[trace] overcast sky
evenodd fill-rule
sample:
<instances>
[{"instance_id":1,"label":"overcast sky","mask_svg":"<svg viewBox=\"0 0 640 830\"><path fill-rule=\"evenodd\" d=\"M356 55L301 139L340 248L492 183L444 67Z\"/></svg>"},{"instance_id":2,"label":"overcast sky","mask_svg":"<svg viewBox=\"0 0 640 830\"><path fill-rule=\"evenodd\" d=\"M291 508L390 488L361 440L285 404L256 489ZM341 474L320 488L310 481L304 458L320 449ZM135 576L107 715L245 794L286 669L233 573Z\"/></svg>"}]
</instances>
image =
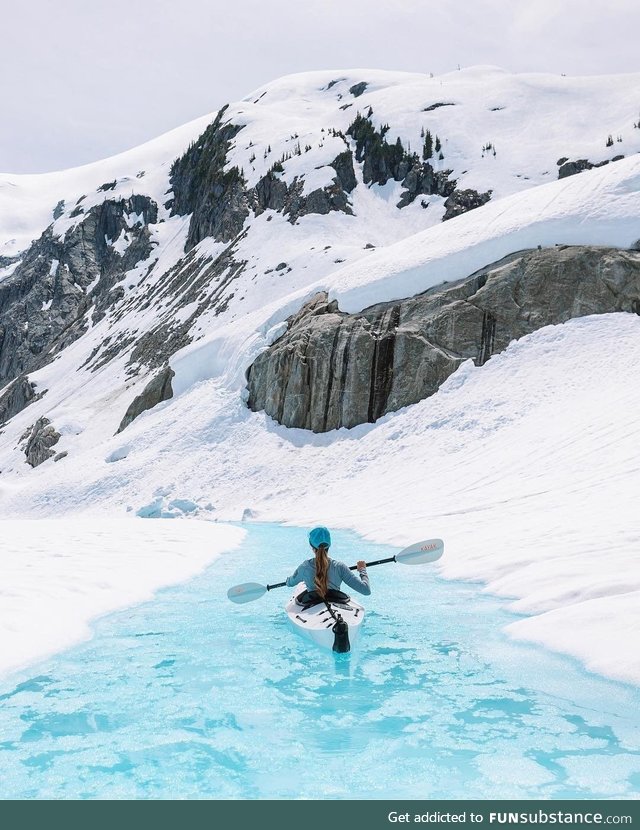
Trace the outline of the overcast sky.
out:
<instances>
[{"instance_id":1,"label":"overcast sky","mask_svg":"<svg viewBox=\"0 0 640 830\"><path fill-rule=\"evenodd\" d=\"M397 0L385 4L364 0L263 0L236 0L223 4L209 0L27 0L2 0L2 47L0 51L0 170L7 172L39 172L74 166L115 154L246 95L249 91L281 75L315 69L378 68L439 73L477 64L497 64L513 72L542 71L580 75L639 71L640 3L636 0L454 0Z\"/></svg>"}]
</instances>

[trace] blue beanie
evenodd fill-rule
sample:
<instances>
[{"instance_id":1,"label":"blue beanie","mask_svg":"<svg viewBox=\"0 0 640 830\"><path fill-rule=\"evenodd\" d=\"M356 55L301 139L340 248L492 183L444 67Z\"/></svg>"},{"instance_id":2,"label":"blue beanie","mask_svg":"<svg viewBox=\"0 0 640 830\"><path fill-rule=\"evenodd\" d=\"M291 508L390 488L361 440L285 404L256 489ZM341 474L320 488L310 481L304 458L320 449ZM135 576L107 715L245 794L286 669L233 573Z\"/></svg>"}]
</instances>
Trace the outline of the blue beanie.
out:
<instances>
[{"instance_id":1,"label":"blue beanie","mask_svg":"<svg viewBox=\"0 0 640 830\"><path fill-rule=\"evenodd\" d=\"M326 545L328 548L331 544L331 538L329 530L325 527L319 526L310 531L308 538L311 546L317 549L322 545Z\"/></svg>"}]
</instances>

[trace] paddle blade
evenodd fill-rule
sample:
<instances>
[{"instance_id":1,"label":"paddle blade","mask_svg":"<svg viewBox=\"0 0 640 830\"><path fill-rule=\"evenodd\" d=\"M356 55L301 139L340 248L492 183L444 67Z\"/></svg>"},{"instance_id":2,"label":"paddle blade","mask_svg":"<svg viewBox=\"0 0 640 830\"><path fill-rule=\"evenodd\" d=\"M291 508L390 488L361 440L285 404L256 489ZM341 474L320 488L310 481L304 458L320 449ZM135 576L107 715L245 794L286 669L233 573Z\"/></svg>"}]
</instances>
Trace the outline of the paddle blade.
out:
<instances>
[{"instance_id":1,"label":"paddle blade","mask_svg":"<svg viewBox=\"0 0 640 830\"><path fill-rule=\"evenodd\" d=\"M396 555L395 560L397 563L412 565L429 563L437 560L443 555L444 549L444 542L440 539L429 539L414 544L406 548Z\"/></svg>"},{"instance_id":2,"label":"paddle blade","mask_svg":"<svg viewBox=\"0 0 640 830\"><path fill-rule=\"evenodd\" d=\"M256 583L244 583L230 588L227 593L228 598L233 602L239 604L251 602L259 598L265 594L267 590L266 586Z\"/></svg>"}]
</instances>

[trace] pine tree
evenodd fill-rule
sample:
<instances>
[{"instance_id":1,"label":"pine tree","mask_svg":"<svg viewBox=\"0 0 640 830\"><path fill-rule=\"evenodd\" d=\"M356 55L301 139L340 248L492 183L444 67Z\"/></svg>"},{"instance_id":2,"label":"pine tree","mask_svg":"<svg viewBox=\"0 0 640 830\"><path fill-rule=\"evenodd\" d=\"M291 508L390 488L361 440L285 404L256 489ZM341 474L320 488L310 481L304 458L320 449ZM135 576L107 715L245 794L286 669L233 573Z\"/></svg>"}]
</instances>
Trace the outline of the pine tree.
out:
<instances>
[{"instance_id":1,"label":"pine tree","mask_svg":"<svg viewBox=\"0 0 640 830\"><path fill-rule=\"evenodd\" d=\"M609 147L613 146L614 143L613 138L611 134L609 134L606 142L606 146Z\"/></svg>"},{"instance_id":2,"label":"pine tree","mask_svg":"<svg viewBox=\"0 0 640 830\"><path fill-rule=\"evenodd\" d=\"M433 142L431 133L427 130L425 137L422 156L424 160L428 160L432 157L433 153Z\"/></svg>"},{"instance_id":3,"label":"pine tree","mask_svg":"<svg viewBox=\"0 0 640 830\"><path fill-rule=\"evenodd\" d=\"M439 153L441 149L441 143L439 138L436 134L435 143L435 148L434 148L436 153Z\"/></svg>"}]
</instances>

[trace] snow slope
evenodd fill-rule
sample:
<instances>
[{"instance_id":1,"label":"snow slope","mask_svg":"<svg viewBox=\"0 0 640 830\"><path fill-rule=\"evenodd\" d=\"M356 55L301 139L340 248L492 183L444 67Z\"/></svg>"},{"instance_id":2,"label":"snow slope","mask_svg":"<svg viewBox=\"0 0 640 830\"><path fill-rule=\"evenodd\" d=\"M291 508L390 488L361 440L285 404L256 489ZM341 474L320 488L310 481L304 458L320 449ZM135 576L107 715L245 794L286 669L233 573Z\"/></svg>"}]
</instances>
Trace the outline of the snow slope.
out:
<instances>
[{"instance_id":1,"label":"snow slope","mask_svg":"<svg viewBox=\"0 0 640 830\"><path fill-rule=\"evenodd\" d=\"M416 203L398 211L399 185L364 187L361 169L351 199L354 214L305 215L294 226L273 210L249 219L236 255L247 263L224 309L204 313L193 327L194 342L173 357L175 397L139 417L121 435L113 436L128 405L148 379L128 377L123 355L93 372L82 365L106 337L147 330L159 319L152 288L182 256L189 217L170 217L164 208L151 232L158 244L150 258L126 276L127 312L116 321L107 316L29 379L48 393L12 419L0 435L0 517L71 517L85 509L152 516L205 514L220 520L241 518L247 508L259 519L350 527L377 541L401 545L434 534L447 540L444 576L479 580L528 616L511 627L511 634L575 655L595 671L640 684L640 662L628 643L640 640L637 499L640 484L637 425L640 318L623 314L578 320L532 334L480 369L465 363L434 397L368 425L318 436L283 428L243 405L244 372L259 351L281 334L284 320L317 290L327 290L347 312L423 290L442 281L457 279L520 248L574 243L631 246L640 236L640 130L636 129L638 75L579 79L512 74L485 66L437 78L373 71L311 73L278 80L229 108L226 117L243 124L228 161L241 166L250 182L298 143L310 149L283 162L285 181L305 174L307 189L330 181L328 164L346 145L328 129L345 131L357 111L373 110L372 119L417 148L423 126L443 137L444 161L463 187L494 189L490 203L442 224L443 199L430 196L427 211ZM16 254L46 224L57 199L67 200L53 231L65 233L75 200L86 192L86 205L136 190L163 202L171 161L210 119L203 119L117 159L47 177L14 177L0 186L0 254ZM48 461L33 471L25 464L19 438L39 416L47 416L62 435L56 450L70 453L60 464ZM601 161L621 152L628 158L554 182L559 157ZM205 238L195 250L204 263L222 251L223 244ZM89 568L77 577L89 596L93 590ZM113 177L117 187L106 194L95 189ZM357 98L348 90L362 80L369 84ZM46 582L48 565L43 557L36 566ZM42 654L35 640L24 653ZM624 139L606 147L607 134ZM489 142L497 154L481 150Z\"/></svg>"},{"instance_id":2,"label":"snow slope","mask_svg":"<svg viewBox=\"0 0 640 830\"><path fill-rule=\"evenodd\" d=\"M20 174L0 173L0 256L16 256L52 222L54 208L62 199L69 213L83 195L90 198L84 205L97 203L116 194L128 196L133 192L148 194L160 204L168 183L168 169L173 159L179 155L191 141L196 139L211 121L214 115L205 115L125 153L74 169L44 174ZM114 191L96 192L102 183L117 180L117 187Z\"/></svg>"},{"instance_id":3,"label":"snow slope","mask_svg":"<svg viewBox=\"0 0 640 830\"><path fill-rule=\"evenodd\" d=\"M0 630L2 634L2 648L0 652L0 673L18 670L33 662L91 636L90 623L99 616L149 599L160 588L187 580L202 570L221 553L238 547L244 535L243 529L201 522L145 522L127 517L108 518L98 515L75 515L72 520L49 519L39 520L6 519L0 522L2 537L2 588L0 594Z\"/></svg>"}]
</instances>

